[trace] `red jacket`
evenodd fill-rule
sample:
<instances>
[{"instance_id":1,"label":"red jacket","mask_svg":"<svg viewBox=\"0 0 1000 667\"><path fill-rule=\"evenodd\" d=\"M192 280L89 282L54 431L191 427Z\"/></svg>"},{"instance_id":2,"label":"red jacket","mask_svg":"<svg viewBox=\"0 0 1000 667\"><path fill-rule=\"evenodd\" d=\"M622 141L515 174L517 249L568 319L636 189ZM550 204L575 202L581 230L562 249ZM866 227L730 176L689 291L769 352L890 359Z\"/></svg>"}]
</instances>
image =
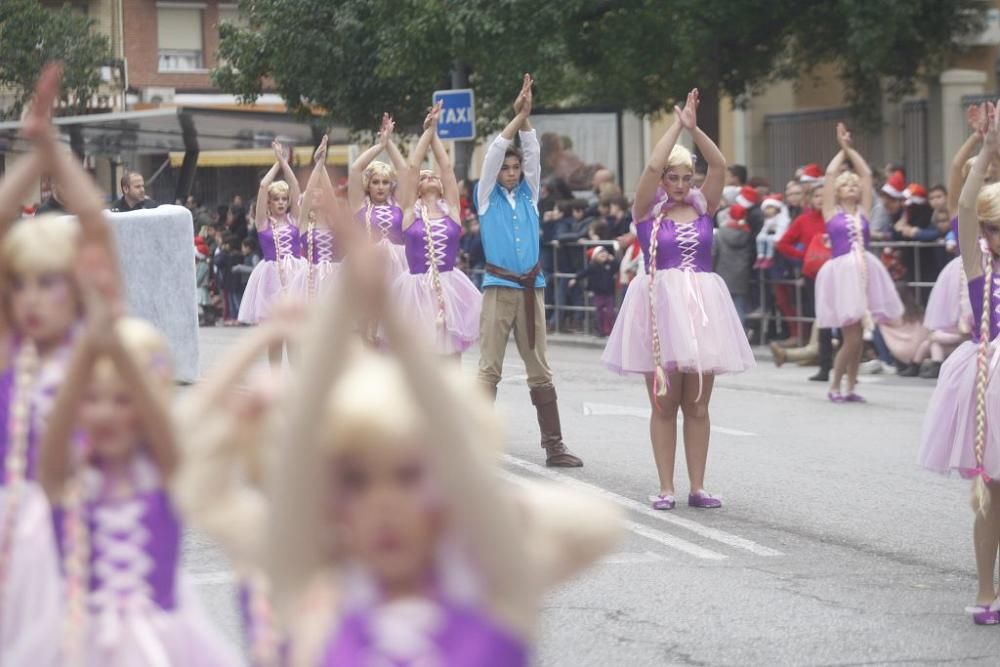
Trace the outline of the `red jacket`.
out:
<instances>
[{"instance_id":1,"label":"red jacket","mask_svg":"<svg viewBox=\"0 0 1000 667\"><path fill-rule=\"evenodd\" d=\"M825 224L821 212L811 209L805 209L805 211L793 221L776 245L776 250L785 257L795 260L802 260L809 245L814 237L825 233Z\"/></svg>"}]
</instances>

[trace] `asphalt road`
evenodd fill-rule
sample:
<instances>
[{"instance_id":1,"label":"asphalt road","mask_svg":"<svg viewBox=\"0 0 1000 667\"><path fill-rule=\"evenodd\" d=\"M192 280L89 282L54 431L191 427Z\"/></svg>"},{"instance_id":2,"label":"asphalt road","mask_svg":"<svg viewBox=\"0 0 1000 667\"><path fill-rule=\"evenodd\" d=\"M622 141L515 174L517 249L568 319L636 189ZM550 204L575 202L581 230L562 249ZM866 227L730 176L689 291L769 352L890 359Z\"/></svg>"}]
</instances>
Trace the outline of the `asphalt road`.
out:
<instances>
[{"instance_id":1,"label":"asphalt road","mask_svg":"<svg viewBox=\"0 0 1000 667\"><path fill-rule=\"evenodd\" d=\"M823 386L805 381L812 369L775 368L765 355L754 372L718 379L711 407L713 429L707 487L726 502L722 510L690 510L683 501L687 490L683 456L678 455L678 509L669 513L648 511L646 499L657 487L647 432L648 408L641 379L612 375L599 365L599 349L553 345L550 351L567 443L587 461L584 468L566 473L545 470L523 370L514 348L510 349L498 400L510 428L506 473L523 477L552 476L593 487L628 510L628 535L615 554L547 598L537 663L541 665L1000 665L1000 627L975 627L963 609L974 601L975 583L968 484L926 473L915 464L922 418L933 387L931 381L866 375L858 389L870 400L867 405L829 404ZM199 587L213 618L232 636L237 636L231 574L216 549L195 535L187 535L184 565ZM202 367L209 367L238 333L230 328L202 331ZM471 371L475 363L474 351L464 361Z\"/></svg>"}]
</instances>

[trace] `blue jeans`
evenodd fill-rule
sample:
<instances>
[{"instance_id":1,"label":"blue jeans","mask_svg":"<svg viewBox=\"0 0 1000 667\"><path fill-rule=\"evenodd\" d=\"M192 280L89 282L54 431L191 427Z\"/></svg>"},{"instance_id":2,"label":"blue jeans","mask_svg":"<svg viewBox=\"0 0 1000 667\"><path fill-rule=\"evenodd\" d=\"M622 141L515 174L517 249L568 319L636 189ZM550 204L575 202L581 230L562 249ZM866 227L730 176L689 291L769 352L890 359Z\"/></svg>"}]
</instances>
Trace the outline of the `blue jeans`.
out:
<instances>
[{"instance_id":1,"label":"blue jeans","mask_svg":"<svg viewBox=\"0 0 1000 667\"><path fill-rule=\"evenodd\" d=\"M741 323L745 328L746 325L746 295L738 294L730 294Z\"/></svg>"}]
</instances>

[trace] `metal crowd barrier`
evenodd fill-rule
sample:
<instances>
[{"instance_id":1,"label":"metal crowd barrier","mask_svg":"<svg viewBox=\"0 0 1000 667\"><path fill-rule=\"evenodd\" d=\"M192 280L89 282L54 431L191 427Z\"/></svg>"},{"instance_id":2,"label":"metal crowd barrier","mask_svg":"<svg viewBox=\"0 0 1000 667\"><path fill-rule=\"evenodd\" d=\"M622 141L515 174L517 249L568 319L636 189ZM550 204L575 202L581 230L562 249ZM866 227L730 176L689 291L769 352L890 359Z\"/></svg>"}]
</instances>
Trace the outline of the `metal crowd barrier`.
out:
<instances>
[{"instance_id":1,"label":"metal crowd barrier","mask_svg":"<svg viewBox=\"0 0 1000 667\"><path fill-rule=\"evenodd\" d=\"M780 338L789 336L790 323L811 324L815 319L804 315L804 295L805 281L795 268L796 278L772 279L768 270L756 270L751 273L750 292L756 291L759 307L756 312L747 312L747 322L757 322L760 326L753 327L756 341L765 345L772 323ZM576 277L559 266L560 250L578 249L581 255L581 266L586 266L586 251L592 247L611 245L612 241L581 240L570 244L553 241L551 245L553 271L546 273L547 282L545 308L551 330L562 333L566 331L566 320L575 318L581 333L591 333L591 323L596 323L595 308L591 303L590 293L581 287L582 304L569 305L568 280ZM913 268L911 279L903 282L903 286L913 291L914 301L923 307L934 281L925 275L927 268L923 266L920 249L944 248L944 242L874 241L870 245L870 250L879 257L886 248L911 253L912 261L908 263L905 254L902 261ZM778 310L774 297L774 288L781 285L791 286L794 291L795 315L785 315ZM620 305L625 290L620 285L616 303ZM804 344L803 326L798 326L798 338ZM470 273L480 278L485 271L475 268ZM570 330L576 332L577 326L569 326Z\"/></svg>"}]
</instances>

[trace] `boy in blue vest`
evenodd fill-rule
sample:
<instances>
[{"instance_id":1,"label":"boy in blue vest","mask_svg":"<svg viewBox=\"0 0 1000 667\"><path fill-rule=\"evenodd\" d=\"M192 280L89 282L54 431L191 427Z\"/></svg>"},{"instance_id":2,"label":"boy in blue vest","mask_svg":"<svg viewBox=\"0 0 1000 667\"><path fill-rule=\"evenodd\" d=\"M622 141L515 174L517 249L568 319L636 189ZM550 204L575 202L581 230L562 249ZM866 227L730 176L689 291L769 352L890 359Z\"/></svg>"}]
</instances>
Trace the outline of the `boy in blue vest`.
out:
<instances>
[{"instance_id":1,"label":"boy in blue vest","mask_svg":"<svg viewBox=\"0 0 1000 667\"><path fill-rule=\"evenodd\" d=\"M514 104L515 117L487 149L476 194L486 266L480 333L480 358L478 378L494 401L501 376L504 357L511 329L526 369L532 402L535 406L547 465L551 467L578 467L584 465L563 443L555 389L545 355L546 333L543 293L545 282L539 262L539 219L537 206L540 174L540 148L536 134L529 122L532 104L532 78L525 73L521 91ZM512 145L515 133L520 135L523 152Z\"/></svg>"}]
</instances>

